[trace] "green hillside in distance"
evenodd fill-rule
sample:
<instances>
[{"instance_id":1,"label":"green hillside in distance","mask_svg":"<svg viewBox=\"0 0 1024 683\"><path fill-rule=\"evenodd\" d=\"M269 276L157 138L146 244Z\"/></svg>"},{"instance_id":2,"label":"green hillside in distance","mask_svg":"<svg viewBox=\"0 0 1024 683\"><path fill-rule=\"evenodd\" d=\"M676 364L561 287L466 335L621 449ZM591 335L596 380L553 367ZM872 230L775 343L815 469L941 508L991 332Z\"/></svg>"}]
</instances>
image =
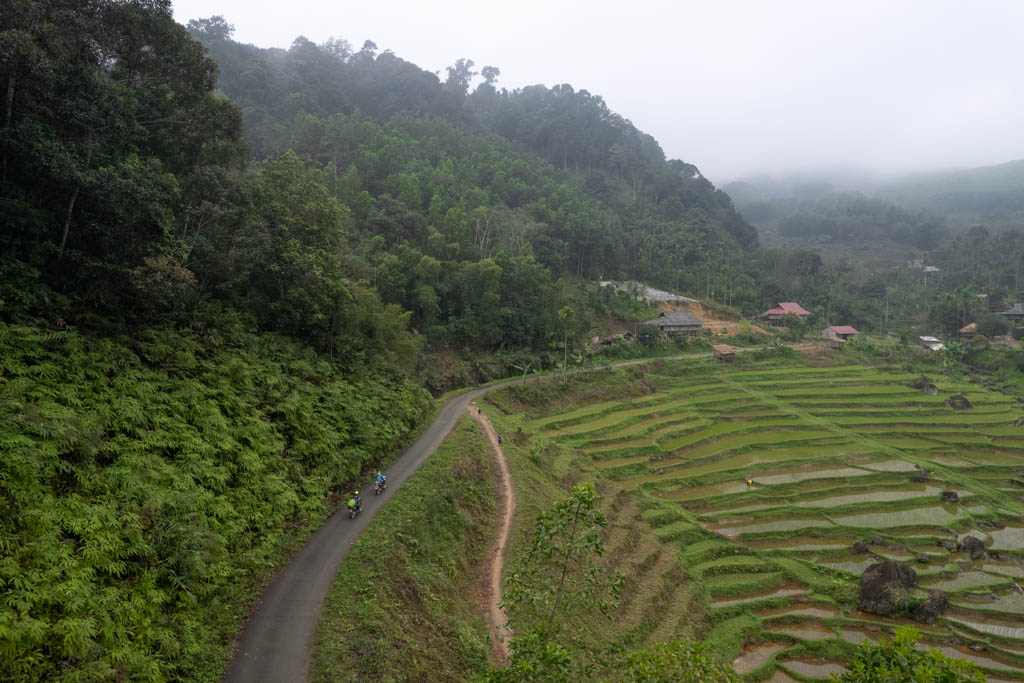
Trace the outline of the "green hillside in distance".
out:
<instances>
[{"instance_id":1,"label":"green hillside in distance","mask_svg":"<svg viewBox=\"0 0 1024 683\"><path fill-rule=\"evenodd\" d=\"M995 229L1021 226L1024 222L1024 160L1015 160L1003 164L973 168L912 174L902 179L888 182L877 188L876 196L908 208L946 217L952 225L967 227L979 223Z\"/></svg>"}]
</instances>

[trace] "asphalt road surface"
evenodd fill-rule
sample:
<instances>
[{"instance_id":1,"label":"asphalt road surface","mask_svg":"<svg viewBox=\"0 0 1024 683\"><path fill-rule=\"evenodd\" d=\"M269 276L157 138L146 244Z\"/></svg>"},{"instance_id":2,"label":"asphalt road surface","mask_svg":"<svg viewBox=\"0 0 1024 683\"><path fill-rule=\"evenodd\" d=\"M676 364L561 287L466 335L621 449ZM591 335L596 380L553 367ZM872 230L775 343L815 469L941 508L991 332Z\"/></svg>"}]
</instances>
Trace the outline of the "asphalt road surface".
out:
<instances>
[{"instance_id":1,"label":"asphalt road surface","mask_svg":"<svg viewBox=\"0 0 1024 683\"><path fill-rule=\"evenodd\" d=\"M410 447L388 469L388 488L379 496L373 495L373 485L367 481L362 512L351 520L345 507L338 511L310 537L302 548L264 592L257 610L246 625L223 680L230 683L297 683L308 680L314 637L323 600L350 548L377 513L444 440L467 409L470 402L493 387L471 390L457 396L444 406L434 421Z\"/></svg>"}]
</instances>

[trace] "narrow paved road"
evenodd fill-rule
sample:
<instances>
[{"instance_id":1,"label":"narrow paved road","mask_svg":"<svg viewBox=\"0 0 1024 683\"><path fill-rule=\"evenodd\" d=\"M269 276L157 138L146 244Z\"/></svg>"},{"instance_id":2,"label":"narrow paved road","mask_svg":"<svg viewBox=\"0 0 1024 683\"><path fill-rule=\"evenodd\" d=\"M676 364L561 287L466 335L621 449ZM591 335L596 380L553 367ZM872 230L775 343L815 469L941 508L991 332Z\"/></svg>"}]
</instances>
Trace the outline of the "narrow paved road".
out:
<instances>
[{"instance_id":1,"label":"narrow paved road","mask_svg":"<svg viewBox=\"0 0 1024 683\"><path fill-rule=\"evenodd\" d=\"M367 483L368 495L363 495L364 509L353 521L343 508L317 530L263 594L258 609L249 621L239 639L237 649L223 680L232 683L298 683L308 680L313 641L323 600L350 548L378 511L444 440L472 400L494 387L489 387L462 393L444 406L435 420L401 457L388 468L388 489L379 496L373 495L371 485Z\"/></svg>"},{"instance_id":2,"label":"narrow paved road","mask_svg":"<svg viewBox=\"0 0 1024 683\"><path fill-rule=\"evenodd\" d=\"M302 548L264 592L257 609L248 622L238 640L236 652L223 678L226 683L299 683L308 680L314 636L323 600L350 548L378 511L444 440L472 401L488 391L521 380L511 379L483 388L475 389L457 396L444 406L435 420L388 470L388 489L380 496L369 495L363 496L364 506L360 515L352 521L343 508L309 537ZM610 364L617 367L646 363L656 359L640 359ZM707 357L711 353L665 358L670 359Z\"/></svg>"}]
</instances>

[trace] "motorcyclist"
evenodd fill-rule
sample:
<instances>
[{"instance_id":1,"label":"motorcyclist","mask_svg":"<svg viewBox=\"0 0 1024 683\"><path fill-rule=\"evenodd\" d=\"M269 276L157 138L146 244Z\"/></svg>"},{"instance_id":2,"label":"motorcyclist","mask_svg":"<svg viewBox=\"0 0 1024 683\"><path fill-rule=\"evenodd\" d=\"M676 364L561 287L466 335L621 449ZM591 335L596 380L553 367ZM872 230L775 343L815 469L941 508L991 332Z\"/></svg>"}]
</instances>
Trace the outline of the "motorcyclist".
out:
<instances>
[{"instance_id":1,"label":"motorcyclist","mask_svg":"<svg viewBox=\"0 0 1024 683\"><path fill-rule=\"evenodd\" d=\"M348 507L351 509L361 509L361 499L360 494L358 490L353 492L353 493L348 502Z\"/></svg>"},{"instance_id":2,"label":"motorcyclist","mask_svg":"<svg viewBox=\"0 0 1024 683\"><path fill-rule=\"evenodd\" d=\"M387 477L384 473L379 471L375 476L375 484L378 490L382 490L386 487L386 483Z\"/></svg>"}]
</instances>

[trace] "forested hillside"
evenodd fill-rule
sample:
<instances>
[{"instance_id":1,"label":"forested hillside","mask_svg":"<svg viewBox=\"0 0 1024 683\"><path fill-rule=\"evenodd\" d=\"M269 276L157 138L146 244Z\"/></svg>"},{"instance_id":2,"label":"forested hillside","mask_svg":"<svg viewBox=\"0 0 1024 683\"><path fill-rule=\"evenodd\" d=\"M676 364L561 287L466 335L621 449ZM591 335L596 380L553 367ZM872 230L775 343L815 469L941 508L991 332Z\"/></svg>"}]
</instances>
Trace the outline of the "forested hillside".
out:
<instances>
[{"instance_id":1,"label":"forested hillside","mask_svg":"<svg viewBox=\"0 0 1024 683\"><path fill-rule=\"evenodd\" d=\"M979 223L994 229L1020 227L1024 222L1024 161L1019 160L993 166L913 174L899 180L885 183L876 190L877 197L913 209L945 216L957 227L968 228Z\"/></svg>"},{"instance_id":2,"label":"forested hillside","mask_svg":"<svg viewBox=\"0 0 1024 683\"><path fill-rule=\"evenodd\" d=\"M331 492L394 451L425 414L427 393L409 380L419 342L408 328L408 314L380 302L347 246L350 210L325 190L321 171L291 154L250 167L238 108L213 92L217 66L171 17L167 3L17 1L0 4L0 78L6 94L0 137L0 568L0 678L7 680L216 680L239 624L277 565L331 510Z\"/></svg>"},{"instance_id":3,"label":"forested hillside","mask_svg":"<svg viewBox=\"0 0 1024 683\"><path fill-rule=\"evenodd\" d=\"M790 197L765 196L748 184L737 183L728 187L736 196L737 205L745 217L755 223L768 242L825 243L856 245L876 250L879 254L890 248L926 250L934 249L947 234L947 229L942 220L931 215L908 211L892 204L857 193L826 193L813 199L801 199Z\"/></svg>"},{"instance_id":4,"label":"forested hillside","mask_svg":"<svg viewBox=\"0 0 1024 683\"><path fill-rule=\"evenodd\" d=\"M694 291L712 263L718 268L742 260L744 251L756 247L756 232L736 212L727 196L714 188L692 164L666 159L656 141L607 108L601 98L568 86L534 86L512 91L497 89L498 68L483 67L484 81L470 93L474 62L459 59L444 81L388 52L379 53L369 40L358 52L339 38L319 47L300 36L288 50L264 50L231 41L231 27L220 17L190 23L190 29L221 65L218 87L241 107L256 157L273 156L291 149L325 168L336 193L353 209L357 231L365 237L357 248L373 263L372 251L404 244L442 262L443 281L464 262L496 257L500 253L539 262L552 277L641 279ZM737 277L731 285L738 301L759 299L752 277ZM440 319L455 323L459 310L442 312ZM396 297L387 283L377 282L384 297ZM411 306L426 325L431 312ZM379 234L384 244L368 242Z\"/></svg>"}]
</instances>

